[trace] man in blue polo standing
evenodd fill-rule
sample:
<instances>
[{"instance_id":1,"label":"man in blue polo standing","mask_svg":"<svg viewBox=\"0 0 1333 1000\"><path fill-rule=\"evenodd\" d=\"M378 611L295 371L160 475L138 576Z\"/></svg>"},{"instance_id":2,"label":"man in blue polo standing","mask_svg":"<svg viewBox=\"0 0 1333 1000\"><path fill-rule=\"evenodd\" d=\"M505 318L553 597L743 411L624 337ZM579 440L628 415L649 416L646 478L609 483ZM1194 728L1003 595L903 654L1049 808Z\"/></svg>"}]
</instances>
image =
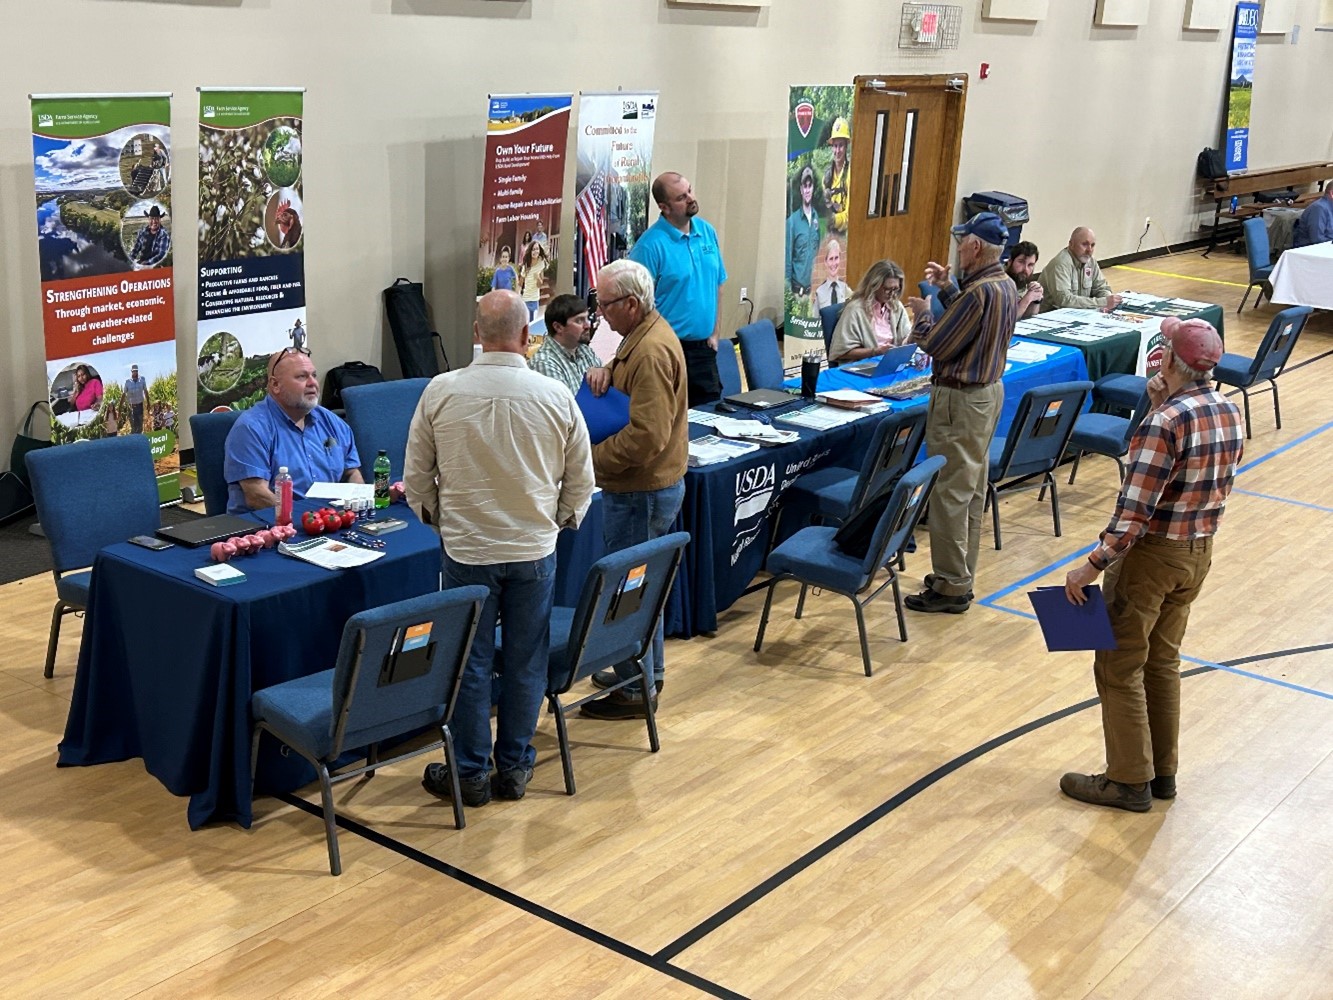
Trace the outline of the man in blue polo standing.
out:
<instances>
[{"instance_id":1,"label":"man in blue polo standing","mask_svg":"<svg viewBox=\"0 0 1333 1000\"><path fill-rule=\"evenodd\" d=\"M689 181L677 172L664 172L653 181L652 192L661 216L634 245L628 257L646 267L654 280L656 307L681 342L687 368L688 406L719 400L722 390L715 356L721 339L722 291L727 275L714 227L698 216L699 206Z\"/></svg>"}]
</instances>

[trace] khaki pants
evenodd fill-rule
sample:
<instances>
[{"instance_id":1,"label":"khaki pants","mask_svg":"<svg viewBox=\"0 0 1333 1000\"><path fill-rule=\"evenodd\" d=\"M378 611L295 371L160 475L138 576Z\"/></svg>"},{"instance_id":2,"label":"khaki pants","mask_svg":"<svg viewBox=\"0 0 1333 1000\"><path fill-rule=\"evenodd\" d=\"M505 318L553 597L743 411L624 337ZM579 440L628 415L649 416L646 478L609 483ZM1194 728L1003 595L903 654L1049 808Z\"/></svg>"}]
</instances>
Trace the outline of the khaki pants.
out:
<instances>
[{"instance_id":1,"label":"khaki pants","mask_svg":"<svg viewBox=\"0 0 1333 1000\"><path fill-rule=\"evenodd\" d=\"M933 572L925 579L926 586L946 596L963 596L972 590L982 530L987 480L989 447L1002 409L1004 390L999 381L988 386L970 389L956 389L937 384L932 390L928 411L925 440L929 454L946 458L929 503L929 526Z\"/></svg>"},{"instance_id":2,"label":"khaki pants","mask_svg":"<svg viewBox=\"0 0 1333 1000\"><path fill-rule=\"evenodd\" d=\"M1147 534L1139 539L1124 558L1107 569L1104 591L1118 649L1096 652L1094 674L1102 708L1108 777L1119 782L1136 784L1177 773L1180 693L1180 650L1192 603L1198 596L1211 565L1211 537L1181 542Z\"/></svg>"}]
</instances>

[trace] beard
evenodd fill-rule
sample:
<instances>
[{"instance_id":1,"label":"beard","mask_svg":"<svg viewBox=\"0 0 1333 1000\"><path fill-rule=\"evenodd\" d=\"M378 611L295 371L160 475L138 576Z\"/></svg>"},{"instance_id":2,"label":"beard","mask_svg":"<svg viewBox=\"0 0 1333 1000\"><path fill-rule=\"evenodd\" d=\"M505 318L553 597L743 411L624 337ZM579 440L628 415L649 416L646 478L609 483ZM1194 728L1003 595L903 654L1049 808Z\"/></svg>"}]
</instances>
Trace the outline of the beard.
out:
<instances>
[{"instance_id":1,"label":"beard","mask_svg":"<svg viewBox=\"0 0 1333 1000\"><path fill-rule=\"evenodd\" d=\"M1016 274L1012 272L1006 272L1016 284L1018 291L1020 295L1024 292L1033 279L1029 276L1024 276Z\"/></svg>"}]
</instances>

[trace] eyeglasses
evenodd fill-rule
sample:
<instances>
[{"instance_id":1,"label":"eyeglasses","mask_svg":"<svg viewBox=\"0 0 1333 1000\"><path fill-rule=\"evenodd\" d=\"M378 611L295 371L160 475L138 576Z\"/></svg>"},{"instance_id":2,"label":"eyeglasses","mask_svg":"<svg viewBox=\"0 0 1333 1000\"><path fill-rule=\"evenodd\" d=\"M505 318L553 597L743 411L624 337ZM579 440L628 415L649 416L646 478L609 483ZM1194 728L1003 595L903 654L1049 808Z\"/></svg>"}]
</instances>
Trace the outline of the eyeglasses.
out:
<instances>
[{"instance_id":1,"label":"eyeglasses","mask_svg":"<svg viewBox=\"0 0 1333 1000\"><path fill-rule=\"evenodd\" d=\"M605 301L599 301L598 306L599 310L604 311L608 307L631 298L634 297L631 295L624 295L614 299Z\"/></svg>"},{"instance_id":2,"label":"eyeglasses","mask_svg":"<svg viewBox=\"0 0 1333 1000\"><path fill-rule=\"evenodd\" d=\"M272 377L277 366L285 355L293 354L301 354L307 356L311 356L310 348L302 346L303 347L286 347L272 354L269 359L267 367L267 371L268 377Z\"/></svg>"},{"instance_id":3,"label":"eyeglasses","mask_svg":"<svg viewBox=\"0 0 1333 1000\"><path fill-rule=\"evenodd\" d=\"M902 290L901 286L889 287L881 286L881 291L885 291L892 297L900 297Z\"/></svg>"}]
</instances>

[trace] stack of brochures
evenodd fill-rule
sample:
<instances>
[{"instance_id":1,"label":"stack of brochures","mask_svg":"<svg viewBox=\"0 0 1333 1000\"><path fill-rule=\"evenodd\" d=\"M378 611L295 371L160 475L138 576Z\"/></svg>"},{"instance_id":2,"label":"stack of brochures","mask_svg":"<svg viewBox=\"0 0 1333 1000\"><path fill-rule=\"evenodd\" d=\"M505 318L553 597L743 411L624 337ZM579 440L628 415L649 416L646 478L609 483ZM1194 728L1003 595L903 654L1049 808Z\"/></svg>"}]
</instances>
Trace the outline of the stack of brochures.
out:
<instances>
[{"instance_id":1,"label":"stack of brochures","mask_svg":"<svg viewBox=\"0 0 1333 1000\"><path fill-rule=\"evenodd\" d=\"M853 409L862 409L869 408L873 411L875 407L883 408L882 400L871 394L854 389L834 389L817 393L817 398L819 402L839 407Z\"/></svg>"},{"instance_id":2,"label":"stack of brochures","mask_svg":"<svg viewBox=\"0 0 1333 1000\"><path fill-rule=\"evenodd\" d=\"M791 443L800 439L796 432L774 427L770 424L755 420L722 417L713 424L719 434L728 438L754 442L763 446L772 446Z\"/></svg>"},{"instance_id":3,"label":"stack of brochures","mask_svg":"<svg viewBox=\"0 0 1333 1000\"><path fill-rule=\"evenodd\" d=\"M688 447L688 463L691 468L720 463L758 450L759 446L753 443L719 437L715 435L708 435L691 440Z\"/></svg>"},{"instance_id":4,"label":"stack of brochures","mask_svg":"<svg viewBox=\"0 0 1333 1000\"><path fill-rule=\"evenodd\" d=\"M842 409L817 403L774 417L775 421L819 431L830 430L864 418L869 415L866 411Z\"/></svg>"},{"instance_id":5,"label":"stack of brochures","mask_svg":"<svg viewBox=\"0 0 1333 1000\"><path fill-rule=\"evenodd\" d=\"M331 570L360 566L384 557L384 553L353 545L333 537L317 536L298 541L280 543L277 550L281 553Z\"/></svg>"}]
</instances>

